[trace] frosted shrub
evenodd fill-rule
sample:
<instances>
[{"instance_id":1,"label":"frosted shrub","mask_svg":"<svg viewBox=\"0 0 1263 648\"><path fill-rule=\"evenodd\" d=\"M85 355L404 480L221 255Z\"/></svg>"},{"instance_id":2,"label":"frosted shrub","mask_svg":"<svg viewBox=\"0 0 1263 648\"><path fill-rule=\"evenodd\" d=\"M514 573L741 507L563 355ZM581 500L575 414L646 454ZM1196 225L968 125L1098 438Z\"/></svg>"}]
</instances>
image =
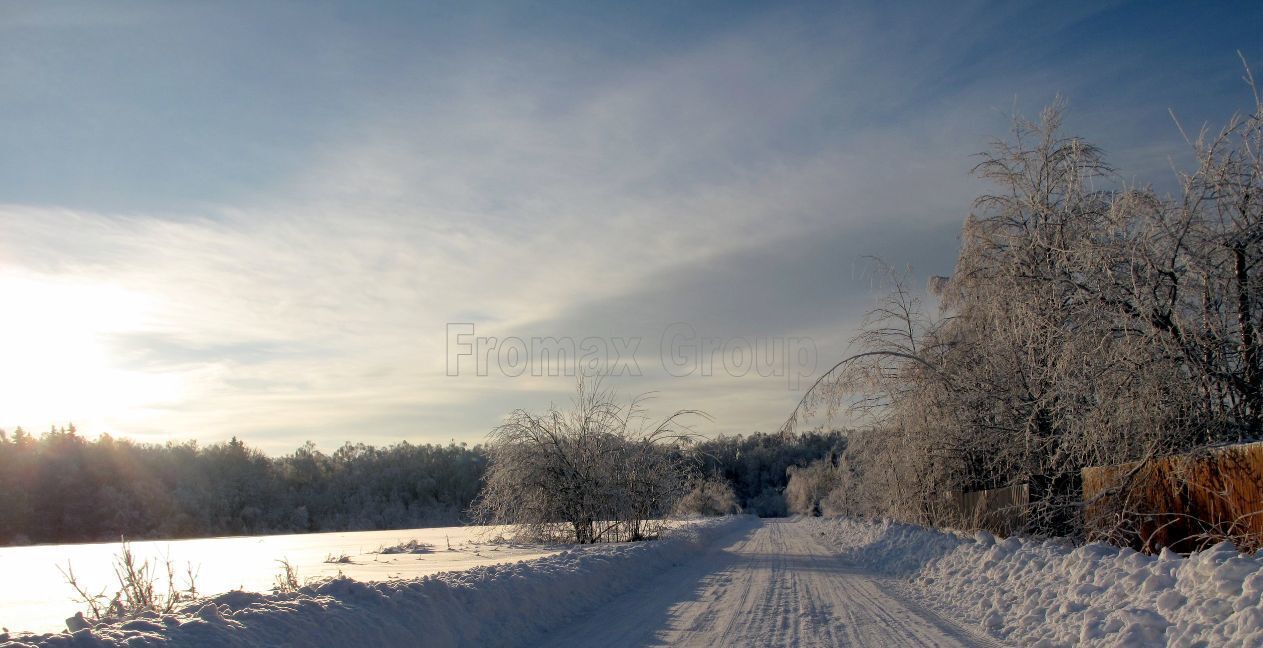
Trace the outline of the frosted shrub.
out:
<instances>
[{"instance_id":1,"label":"frosted shrub","mask_svg":"<svg viewBox=\"0 0 1263 648\"><path fill-rule=\"evenodd\" d=\"M692 439L691 429L681 423L685 417L706 415L692 410L678 411L660 422L650 422L642 408L643 397L621 405L612 392L600 388L599 382L586 384L581 380L569 411L554 407L542 414L518 410L491 433L487 449L489 461L484 488L470 513L485 524L512 524L521 538L534 541L562 541L578 543L642 539L659 534L662 518L671 511L684 490L690 467L684 452Z\"/></svg>"},{"instance_id":2,"label":"frosted shrub","mask_svg":"<svg viewBox=\"0 0 1263 648\"><path fill-rule=\"evenodd\" d=\"M692 515L713 516L733 514L742 512L731 484L725 479L717 477L707 479L695 482L693 488L679 500L675 508L675 513L681 515Z\"/></svg>"}]
</instances>

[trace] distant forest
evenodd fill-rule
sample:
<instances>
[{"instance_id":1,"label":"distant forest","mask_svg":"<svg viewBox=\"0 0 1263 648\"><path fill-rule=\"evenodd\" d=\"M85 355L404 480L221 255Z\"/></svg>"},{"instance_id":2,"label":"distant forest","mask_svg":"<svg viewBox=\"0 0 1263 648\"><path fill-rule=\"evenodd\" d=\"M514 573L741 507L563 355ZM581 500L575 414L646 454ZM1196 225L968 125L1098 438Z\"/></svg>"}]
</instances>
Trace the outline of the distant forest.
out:
<instances>
[{"instance_id":1,"label":"distant forest","mask_svg":"<svg viewBox=\"0 0 1263 648\"><path fill-rule=\"evenodd\" d=\"M781 517L789 514L784 494L788 481L787 471L791 467L804 467L820 459L831 460L845 453L847 438L843 432L836 431L826 432L812 431L801 434L787 435L755 433L750 435L722 436L703 442L699 446L703 474L725 478L731 483L744 511L764 517Z\"/></svg>"},{"instance_id":2,"label":"distant forest","mask_svg":"<svg viewBox=\"0 0 1263 648\"><path fill-rule=\"evenodd\" d=\"M90 441L71 427L34 436L20 429L0 434L0 544L108 541L120 538L170 538L403 528L460 524L480 488L488 459L482 446L398 443L384 448L348 443L327 455L310 443L284 456L270 457L236 439L202 446L193 441L161 445L140 443L104 435ZM697 444L699 472L728 478L745 510L765 516L786 515L784 492L788 466L804 466L846 446L843 434L809 432L791 436L759 434L718 438Z\"/></svg>"},{"instance_id":3,"label":"distant forest","mask_svg":"<svg viewBox=\"0 0 1263 648\"><path fill-rule=\"evenodd\" d=\"M153 445L103 435L90 442L72 428L49 431L37 438L20 430L0 437L0 542L11 544L116 540L120 537L181 537L394 528L454 524L478 490L486 459L480 447L398 444L383 448L347 443L328 456L309 443L290 454L272 458L236 439L203 446L193 442Z\"/></svg>"}]
</instances>

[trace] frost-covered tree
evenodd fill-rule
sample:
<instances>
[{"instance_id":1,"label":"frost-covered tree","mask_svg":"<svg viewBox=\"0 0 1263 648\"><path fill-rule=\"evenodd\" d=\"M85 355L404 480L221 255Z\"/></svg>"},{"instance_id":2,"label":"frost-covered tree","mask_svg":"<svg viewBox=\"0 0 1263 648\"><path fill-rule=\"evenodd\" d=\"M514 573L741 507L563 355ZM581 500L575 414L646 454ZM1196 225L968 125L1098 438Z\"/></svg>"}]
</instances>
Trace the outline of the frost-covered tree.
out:
<instances>
[{"instance_id":1,"label":"frost-covered tree","mask_svg":"<svg viewBox=\"0 0 1263 648\"><path fill-rule=\"evenodd\" d=\"M1192 143L1197 165L1185 175L1181 195L1165 198L1148 188L1123 186L1096 146L1061 134L1061 104L1046 109L1038 121L1016 120L1012 135L985 152L975 171L995 188L978 199L963 229L960 256L952 277L932 283L937 309L925 309L906 278L888 270L889 297L871 312L855 342L857 352L840 362L809 391L787 425L816 410L848 410L868 425L850 436L843 475L853 483L843 502L855 512L889 515L924 523L953 523L949 493L1030 483L1029 530L1065 533L1077 517L1079 471L1086 466L1141 460L1178 452L1200 444L1260 437L1263 427L1263 337L1263 163L1263 105L1256 96L1253 114L1232 119L1217 135L1202 134Z\"/></svg>"},{"instance_id":2,"label":"frost-covered tree","mask_svg":"<svg viewBox=\"0 0 1263 648\"><path fill-rule=\"evenodd\" d=\"M491 433L488 446L489 464L484 488L472 509L474 517L486 523L514 525L519 536L535 540L559 540L588 543L620 539L641 539L658 532L660 520L670 512L683 491L691 466L681 450L690 443L691 431L683 422L686 417L705 415L693 410L678 411L661 421L651 422L645 414L642 397L621 405L612 391L602 389L599 383L581 383L569 409L552 408L541 414L518 409Z\"/></svg>"}]
</instances>

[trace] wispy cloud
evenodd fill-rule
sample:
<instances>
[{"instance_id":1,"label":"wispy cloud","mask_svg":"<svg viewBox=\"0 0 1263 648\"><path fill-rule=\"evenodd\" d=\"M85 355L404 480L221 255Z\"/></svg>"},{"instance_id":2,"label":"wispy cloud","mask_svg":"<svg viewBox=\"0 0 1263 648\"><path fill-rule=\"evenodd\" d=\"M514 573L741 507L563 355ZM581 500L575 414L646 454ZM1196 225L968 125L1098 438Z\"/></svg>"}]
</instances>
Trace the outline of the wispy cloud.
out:
<instances>
[{"instance_id":1,"label":"wispy cloud","mask_svg":"<svg viewBox=\"0 0 1263 648\"><path fill-rule=\"evenodd\" d=\"M163 94L149 90L122 98L98 83L61 93L85 100L82 111L114 104L122 116L103 111L106 129L77 144L59 135L50 151L9 126L3 141L31 153L30 168L0 165L11 179L46 170L31 186L0 183L0 276L31 285L74 284L64 308L38 291L10 295L8 310L27 323L52 316L83 318L62 336L83 340L85 374L111 398L40 400L44 409L15 406L55 383L10 379L0 400L0 427L75 419L93 431L213 439L235 434L277 451L302 442L477 439L511 407L539 407L571 390L568 379L446 377L445 323L472 320L485 335L645 336L648 355L666 323L689 320L706 336L812 336L824 354L837 354L869 299L859 257L872 253L931 274L950 270L957 226L980 187L968 177L972 153L1003 128L1015 94L1032 109L1059 91L1086 105L1100 100L1120 112L1164 91L1128 77L1146 69L1141 55L1120 58L1107 74L1121 80L1107 97L1075 97L1092 83L1091 47L1048 60L1061 42L1022 34L1067 34L1109 17L1112 6L1045 14L976 5L952 13L813 8L759 10L655 42L608 26L609 43L551 24L534 33L511 29L504 16L438 22L415 32L387 30L384 17L272 14L262 20L293 19L309 31L271 43L253 28L232 60L266 59L264 73L200 68L208 85L194 92L177 83L178 123L141 125L162 111ZM707 432L772 429L798 397L777 379L692 376L684 379L650 373L617 383L628 391L660 390L658 408L702 407L719 419ZM1103 134L1124 158L1152 142L1139 134ZM158 15L157 24L175 35L196 27L179 13ZM117 164L106 191L91 167L110 155ZM0 112L40 127L50 127L30 106ZM219 89L224 103L246 102L241 111L195 105ZM64 22L64 16L24 16L33 30ZM129 312L125 326L92 324L107 312ZM211 10L197 20L217 26L243 21ZM172 151L193 151L189 168L171 171ZM1072 123L1087 136L1114 113ZM31 76L9 64L0 75L27 84ZM133 130L148 138L134 152L122 144ZM41 44L5 49L34 61ZM45 62L47 79L77 73ZM35 337L39 325L0 329ZM1170 91L1173 105L1197 88ZM194 40L180 55L212 45Z\"/></svg>"}]
</instances>

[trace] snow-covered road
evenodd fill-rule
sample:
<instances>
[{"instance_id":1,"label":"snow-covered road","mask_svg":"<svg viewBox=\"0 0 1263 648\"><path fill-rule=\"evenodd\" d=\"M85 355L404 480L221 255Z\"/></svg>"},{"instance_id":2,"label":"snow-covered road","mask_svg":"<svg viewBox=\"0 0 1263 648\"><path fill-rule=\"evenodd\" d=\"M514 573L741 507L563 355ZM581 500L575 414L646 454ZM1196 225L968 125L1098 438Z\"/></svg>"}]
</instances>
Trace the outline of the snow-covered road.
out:
<instances>
[{"instance_id":1,"label":"snow-covered road","mask_svg":"<svg viewBox=\"0 0 1263 648\"><path fill-rule=\"evenodd\" d=\"M887 579L866 572L832 552L812 534L809 525L786 520L763 520L761 526L743 527L697 559L661 573L599 609L591 617L545 636L540 646L598 645L603 646L970 646L998 644L933 613L898 594Z\"/></svg>"}]
</instances>

